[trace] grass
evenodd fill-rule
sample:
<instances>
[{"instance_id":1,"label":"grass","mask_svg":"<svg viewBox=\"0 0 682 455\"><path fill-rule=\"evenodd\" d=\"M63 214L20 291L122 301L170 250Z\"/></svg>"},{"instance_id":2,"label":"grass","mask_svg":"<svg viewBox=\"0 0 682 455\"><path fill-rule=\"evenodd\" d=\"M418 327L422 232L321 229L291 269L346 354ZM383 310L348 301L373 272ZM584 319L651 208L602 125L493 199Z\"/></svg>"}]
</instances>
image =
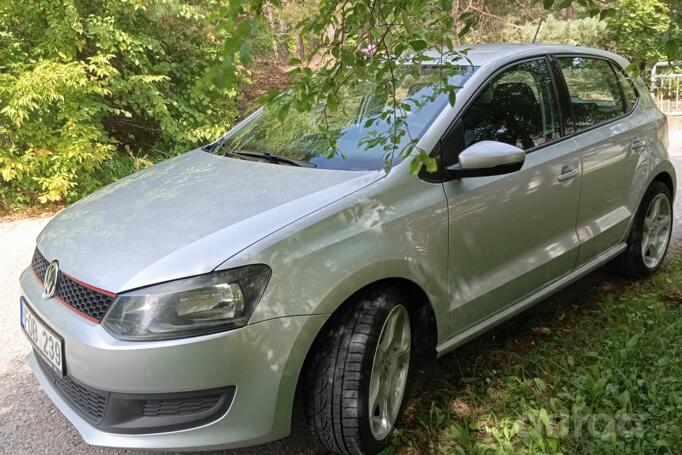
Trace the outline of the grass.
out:
<instances>
[{"instance_id":1,"label":"grass","mask_svg":"<svg viewBox=\"0 0 682 455\"><path fill-rule=\"evenodd\" d=\"M401 454L423 453L484 454L564 453L569 454L680 453L682 449L682 273L682 252L678 251L653 278L633 283L600 271L481 338L439 361L435 378L411 403L388 451Z\"/></svg>"}]
</instances>

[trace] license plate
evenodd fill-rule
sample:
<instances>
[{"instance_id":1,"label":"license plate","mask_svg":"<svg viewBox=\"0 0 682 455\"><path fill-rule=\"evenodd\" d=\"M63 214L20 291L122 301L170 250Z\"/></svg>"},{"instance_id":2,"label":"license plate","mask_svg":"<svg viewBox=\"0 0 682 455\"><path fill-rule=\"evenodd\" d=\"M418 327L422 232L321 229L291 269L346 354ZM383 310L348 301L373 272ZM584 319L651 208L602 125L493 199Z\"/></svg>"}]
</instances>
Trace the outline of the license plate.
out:
<instances>
[{"instance_id":1,"label":"license plate","mask_svg":"<svg viewBox=\"0 0 682 455\"><path fill-rule=\"evenodd\" d=\"M52 368L60 375L64 376L64 343L62 338L54 332L36 316L27 304L24 299L20 299L21 325L24 332L32 343L34 348L38 353L48 364Z\"/></svg>"}]
</instances>

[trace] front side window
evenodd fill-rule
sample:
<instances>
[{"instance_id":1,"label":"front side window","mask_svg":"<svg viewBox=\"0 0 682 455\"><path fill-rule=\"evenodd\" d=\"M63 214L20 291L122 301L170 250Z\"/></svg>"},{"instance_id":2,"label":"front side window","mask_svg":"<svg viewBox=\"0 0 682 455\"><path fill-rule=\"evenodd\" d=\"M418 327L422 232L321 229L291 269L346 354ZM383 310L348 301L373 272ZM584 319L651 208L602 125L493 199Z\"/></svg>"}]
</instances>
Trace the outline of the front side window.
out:
<instances>
[{"instance_id":1,"label":"front side window","mask_svg":"<svg viewBox=\"0 0 682 455\"><path fill-rule=\"evenodd\" d=\"M619 84L614 71L608 61L599 59L583 57L559 57L558 61L568 89L577 130L582 130L611 120L621 115L625 112Z\"/></svg>"},{"instance_id":2,"label":"front side window","mask_svg":"<svg viewBox=\"0 0 682 455\"><path fill-rule=\"evenodd\" d=\"M551 76L545 59L541 58L518 64L504 71L493 79L467 110L462 119L463 149L477 142L488 140L507 143L526 150L542 145L560 136L560 121Z\"/></svg>"}]
</instances>

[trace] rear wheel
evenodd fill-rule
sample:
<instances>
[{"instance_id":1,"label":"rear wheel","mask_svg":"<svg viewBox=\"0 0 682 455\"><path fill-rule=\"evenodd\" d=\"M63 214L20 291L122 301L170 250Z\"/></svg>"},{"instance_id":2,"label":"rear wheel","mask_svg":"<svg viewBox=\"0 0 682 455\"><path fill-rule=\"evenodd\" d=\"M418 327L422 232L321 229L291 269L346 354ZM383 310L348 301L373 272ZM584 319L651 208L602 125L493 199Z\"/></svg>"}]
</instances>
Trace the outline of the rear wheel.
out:
<instances>
[{"instance_id":1,"label":"rear wheel","mask_svg":"<svg viewBox=\"0 0 682 455\"><path fill-rule=\"evenodd\" d=\"M672 199L669 188L661 182L654 181L645 194L636 215L628 240L627 249L614 263L618 272L626 276L636 278L646 277L656 271L662 263L669 246L673 220Z\"/></svg>"},{"instance_id":2,"label":"rear wheel","mask_svg":"<svg viewBox=\"0 0 682 455\"><path fill-rule=\"evenodd\" d=\"M313 432L324 447L331 452L346 454L374 454L382 450L389 440L405 400L410 380L410 370L413 339L410 315L406 305L397 289L388 289L370 294L348 306L333 322L327 334L315 351L306 369L305 396L307 416Z\"/></svg>"}]
</instances>

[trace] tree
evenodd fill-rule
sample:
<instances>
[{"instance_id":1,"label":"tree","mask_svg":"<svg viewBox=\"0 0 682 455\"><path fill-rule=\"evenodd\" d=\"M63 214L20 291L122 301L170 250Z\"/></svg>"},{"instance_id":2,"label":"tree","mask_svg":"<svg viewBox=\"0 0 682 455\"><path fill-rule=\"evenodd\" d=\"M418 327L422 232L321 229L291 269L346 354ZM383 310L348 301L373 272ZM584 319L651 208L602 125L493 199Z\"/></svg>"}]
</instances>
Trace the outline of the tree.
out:
<instances>
[{"instance_id":1,"label":"tree","mask_svg":"<svg viewBox=\"0 0 682 455\"><path fill-rule=\"evenodd\" d=\"M626 55L641 71L665 57L665 43L669 37L668 33L671 19L669 6L663 0L617 0L614 4L614 14L607 19L608 29L608 38L622 55Z\"/></svg>"},{"instance_id":2,"label":"tree","mask_svg":"<svg viewBox=\"0 0 682 455\"><path fill-rule=\"evenodd\" d=\"M465 49L457 47L483 12L478 1L478 7L462 8L462 2L443 0L433 2L422 0L320 0L314 13L305 18L294 27L294 33L320 37L315 46L307 50L303 58L291 59L290 84L285 90L271 93L262 100L284 120L290 111L309 112L322 105L319 124L320 133L327 139L328 154L335 155L335 136L327 120L330 111L334 111L341 103L340 97L341 87L368 83L375 88L374 97L384 97L387 106L378 117L392 125L386 132L365 142L369 146L383 145L388 157L397 152L405 155L416 154L412 169L415 173L423 166L433 169L436 165L435 160L417 146L418 138L412 138L404 148L397 150L403 136L411 134L405 128L403 111L409 109L409 101L395 95L404 77L419 77L418 67L424 62L438 59L445 63L457 59L466 60ZM243 2L232 2L219 10L220 29L225 35L222 64L213 70L213 80L225 86L233 86L238 76L239 65L247 64L251 56L251 42L265 22L265 9L282 7L281 0L248 0ZM544 0L541 4L546 11L559 13L564 10L577 8L602 20L615 17L617 11L611 3L594 0ZM655 22L656 28L648 33L660 41L670 56L677 50L677 38L672 34L665 35L660 23L659 11L646 11L643 15ZM436 93L447 93L452 104L455 100L457 87L451 86L446 71L435 85ZM619 0L619 8L629 8L639 0ZM654 10L660 0L642 0ZM670 17L681 9L673 5ZM409 71L396 71L398 67L409 67ZM671 20L667 28L672 31L674 24ZM634 48L636 38L631 39Z\"/></svg>"},{"instance_id":3,"label":"tree","mask_svg":"<svg viewBox=\"0 0 682 455\"><path fill-rule=\"evenodd\" d=\"M159 2L152 0L0 0L0 184L0 207L73 200L97 188L109 180L134 171L134 160L126 157L166 156L212 140L232 124L236 114L234 90L218 89L204 81L204 73L219 60L219 42L208 16L218 5L215 0L197 0L189 4L178 0Z\"/></svg>"}]
</instances>

